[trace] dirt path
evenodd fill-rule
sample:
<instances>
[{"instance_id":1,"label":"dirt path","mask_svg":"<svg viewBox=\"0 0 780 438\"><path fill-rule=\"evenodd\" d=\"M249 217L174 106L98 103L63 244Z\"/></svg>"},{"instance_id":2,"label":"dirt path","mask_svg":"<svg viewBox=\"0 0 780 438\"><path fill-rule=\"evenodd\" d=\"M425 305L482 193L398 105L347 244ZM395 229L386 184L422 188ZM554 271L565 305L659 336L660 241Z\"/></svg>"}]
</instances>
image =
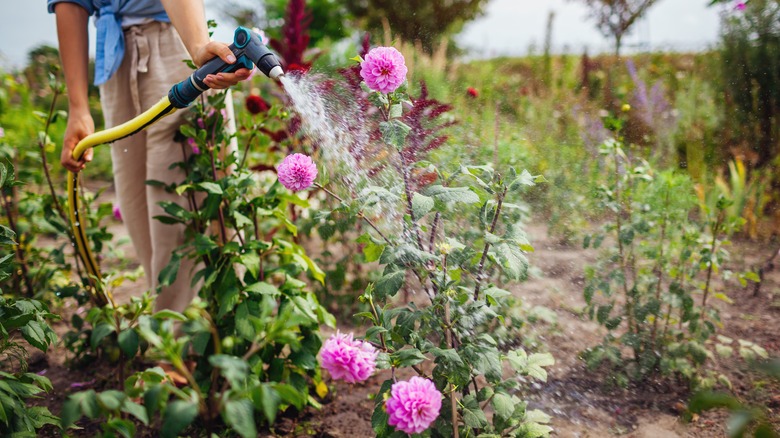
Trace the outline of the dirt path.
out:
<instances>
[{"instance_id":1,"label":"dirt path","mask_svg":"<svg viewBox=\"0 0 780 438\"><path fill-rule=\"evenodd\" d=\"M639 389L608 389L601 378L586 371L577 356L584 348L598 343L603 334L599 326L580 317L579 311L583 306L583 265L593 262L596 253L573 247L560 246L548 238L545 227L533 227L528 230L536 249L529 259L541 274L510 288L528 309L539 305L552 310L558 321L554 324L536 324L528 334L555 356L556 364L550 371L548 384L531 384L525 396L531 407L541 409L553 416L554 435L562 437L602 437L616 435L636 437L700 437L723 436L724 413L710 413L687 425L678 420L688 395L680 387L668 382L658 382ZM370 419L374 404L370 397L388 374L381 373L362 385L334 384L320 411L310 410L294 418L281 418L271 431L262 436L372 437ZM755 341L777 356L780 351L780 342L777 338L780 294L780 271L768 274L760 297L754 298L745 291L729 285L728 294L737 301L733 306L721 305L725 335ZM117 369L105 363L96 367L67 369L65 349L59 344L45 357L37 357L31 365L31 370L45 372L55 386L44 402L56 414L68 393L85 389L106 389ZM736 391L744 398L751 398L754 389L744 366L735 361L717 366L732 379ZM143 278L136 283L127 283L115 292L119 302L123 302L144 290ZM762 250L754 245L745 247L745 263L756 263L764 257ZM124 235L121 223L110 226L117 236ZM78 432L73 436L91 436L95 429ZM68 329L63 322L55 327L61 335ZM126 256L132 257L132 245L125 245ZM62 309L67 313L82 311L78 309ZM775 413L780 412L780 406L775 406Z\"/></svg>"}]
</instances>

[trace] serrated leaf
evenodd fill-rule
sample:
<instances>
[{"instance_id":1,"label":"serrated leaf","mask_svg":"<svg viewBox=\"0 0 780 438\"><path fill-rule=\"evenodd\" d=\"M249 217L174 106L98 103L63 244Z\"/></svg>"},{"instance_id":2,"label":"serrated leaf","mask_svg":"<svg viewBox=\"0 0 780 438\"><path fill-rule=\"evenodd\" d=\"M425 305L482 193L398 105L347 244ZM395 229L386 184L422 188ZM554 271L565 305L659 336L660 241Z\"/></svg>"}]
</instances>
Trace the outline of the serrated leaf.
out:
<instances>
[{"instance_id":1,"label":"serrated leaf","mask_svg":"<svg viewBox=\"0 0 780 438\"><path fill-rule=\"evenodd\" d=\"M374 289L377 299L382 300L395 295L403 285L405 280L405 271L400 270L398 271L394 271L379 278L374 285Z\"/></svg>"},{"instance_id":2,"label":"serrated leaf","mask_svg":"<svg viewBox=\"0 0 780 438\"><path fill-rule=\"evenodd\" d=\"M414 214L416 219L419 219L432 210L434 206L435 202L433 198L420 194L415 192L412 197L412 210Z\"/></svg>"},{"instance_id":3,"label":"serrated leaf","mask_svg":"<svg viewBox=\"0 0 780 438\"><path fill-rule=\"evenodd\" d=\"M502 392L496 392L493 396L492 401L492 405L496 414L503 419L509 419L512 415L515 409L515 404L512 399L509 395Z\"/></svg>"}]
</instances>

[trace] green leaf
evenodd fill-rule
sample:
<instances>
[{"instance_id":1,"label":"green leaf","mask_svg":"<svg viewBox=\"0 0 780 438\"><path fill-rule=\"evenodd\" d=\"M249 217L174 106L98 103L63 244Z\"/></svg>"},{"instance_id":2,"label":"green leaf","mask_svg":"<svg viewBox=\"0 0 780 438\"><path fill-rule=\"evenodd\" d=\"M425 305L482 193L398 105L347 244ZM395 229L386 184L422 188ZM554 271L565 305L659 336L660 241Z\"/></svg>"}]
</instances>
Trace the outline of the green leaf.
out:
<instances>
[{"instance_id":1,"label":"green leaf","mask_svg":"<svg viewBox=\"0 0 780 438\"><path fill-rule=\"evenodd\" d=\"M402 116L402 106L399 102L398 104L391 105L389 111L389 116L387 116L391 119L398 118Z\"/></svg>"},{"instance_id":2,"label":"green leaf","mask_svg":"<svg viewBox=\"0 0 780 438\"><path fill-rule=\"evenodd\" d=\"M264 413L266 418L271 425L274 422L279 409L280 399L279 393L272 387L267 384L260 384L252 390L252 400L256 409Z\"/></svg>"},{"instance_id":3,"label":"green leaf","mask_svg":"<svg viewBox=\"0 0 780 438\"><path fill-rule=\"evenodd\" d=\"M116 390L107 390L97 394L97 398L100 404L106 409L112 411L117 411L121 406L123 402L126 398L126 396L123 392Z\"/></svg>"},{"instance_id":4,"label":"green leaf","mask_svg":"<svg viewBox=\"0 0 780 438\"><path fill-rule=\"evenodd\" d=\"M244 438L252 438L257 437L257 431L254 419L254 409L251 401L247 399L230 400L225 404L224 413L224 421L235 430L238 434Z\"/></svg>"},{"instance_id":5,"label":"green leaf","mask_svg":"<svg viewBox=\"0 0 780 438\"><path fill-rule=\"evenodd\" d=\"M212 182L201 182L197 184L197 187L211 194L222 195L223 191L219 184Z\"/></svg>"},{"instance_id":6,"label":"green leaf","mask_svg":"<svg viewBox=\"0 0 780 438\"><path fill-rule=\"evenodd\" d=\"M25 340L35 347L45 352L46 352L49 344L46 332L50 330L47 324L41 321L30 321L24 326L20 330Z\"/></svg>"},{"instance_id":7,"label":"green leaf","mask_svg":"<svg viewBox=\"0 0 780 438\"><path fill-rule=\"evenodd\" d=\"M363 248L363 253L365 257L366 262L373 262L379 260L386 246L387 245L381 244L376 244L373 242L367 242Z\"/></svg>"},{"instance_id":8,"label":"green leaf","mask_svg":"<svg viewBox=\"0 0 780 438\"><path fill-rule=\"evenodd\" d=\"M240 387L247 378L249 371L249 366L247 362L240 358L233 356L222 354L218 355L213 355L209 357L209 363L213 366L220 369L222 376L234 387Z\"/></svg>"},{"instance_id":9,"label":"green leaf","mask_svg":"<svg viewBox=\"0 0 780 438\"><path fill-rule=\"evenodd\" d=\"M241 303L236 307L235 322L236 333L242 338L248 341L253 341L257 335L257 333L254 325L250 319L248 307L246 301Z\"/></svg>"},{"instance_id":10,"label":"green leaf","mask_svg":"<svg viewBox=\"0 0 780 438\"><path fill-rule=\"evenodd\" d=\"M132 329L128 329L123 331L119 333L118 338L118 343L120 348L125 355L129 358L133 358L138 350L139 343L139 339L138 335L136 331Z\"/></svg>"},{"instance_id":11,"label":"green leaf","mask_svg":"<svg viewBox=\"0 0 780 438\"><path fill-rule=\"evenodd\" d=\"M432 197L436 200L445 203L458 203L475 204L480 202L479 196L467 187L445 187L441 185L431 185L424 190L424 194L429 197Z\"/></svg>"},{"instance_id":12,"label":"green leaf","mask_svg":"<svg viewBox=\"0 0 780 438\"><path fill-rule=\"evenodd\" d=\"M277 287L268 283L264 282L257 282L246 287L245 292L251 294L268 295L274 297L279 296L281 293Z\"/></svg>"},{"instance_id":13,"label":"green leaf","mask_svg":"<svg viewBox=\"0 0 780 438\"><path fill-rule=\"evenodd\" d=\"M398 119L393 119L387 122L381 122L379 127L384 142L399 149L403 148L406 137L411 130L411 127L410 127Z\"/></svg>"},{"instance_id":14,"label":"green leaf","mask_svg":"<svg viewBox=\"0 0 780 438\"><path fill-rule=\"evenodd\" d=\"M153 317L158 320L167 320L182 321L186 321L187 317L181 313L169 309L165 309L154 313Z\"/></svg>"},{"instance_id":15,"label":"green leaf","mask_svg":"<svg viewBox=\"0 0 780 438\"><path fill-rule=\"evenodd\" d=\"M101 323L93 328L90 340L90 344L92 349L96 349L99 344L101 340L111 333L115 331L114 327L106 323Z\"/></svg>"},{"instance_id":16,"label":"green leaf","mask_svg":"<svg viewBox=\"0 0 780 438\"><path fill-rule=\"evenodd\" d=\"M420 194L415 192L412 197L412 210L414 214L416 219L419 219L432 210L434 206L435 202L433 198Z\"/></svg>"},{"instance_id":17,"label":"green leaf","mask_svg":"<svg viewBox=\"0 0 780 438\"><path fill-rule=\"evenodd\" d=\"M374 285L374 289L377 299L382 300L395 295L403 285L405 280L405 270L398 270L382 276Z\"/></svg>"},{"instance_id":18,"label":"green leaf","mask_svg":"<svg viewBox=\"0 0 780 438\"><path fill-rule=\"evenodd\" d=\"M163 268L159 275L158 279L160 286L168 286L172 285L175 281L177 277L179 268L181 264L181 257L178 253L174 252L171 256L169 263Z\"/></svg>"},{"instance_id":19,"label":"green leaf","mask_svg":"<svg viewBox=\"0 0 780 438\"><path fill-rule=\"evenodd\" d=\"M219 309L217 314L217 318L221 318L233 310L238 303L239 299L239 291L238 287L234 286L230 286L220 292L218 296Z\"/></svg>"},{"instance_id":20,"label":"green leaf","mask_svg":"<svg viewBox=\"0 0 780 438\"><path fill-rule=\"evenodd\" d=\"M192 401L177 400L170 403L165 411L161 428L160 433L163 438L172 438L176 436L194 421L198 413L198 406L196 402Z\"/></svg>"},{"instance_id":21,"label":"green leaf","mask_svg":"<svg viewBox=\"0 0 780 438\"><path fill-rule=\"evenodd\" d=\"M391 354L390 357L393 364L398 367L407 367L418 364L422 362L426 359L420 350L413 348L401 350Z\"/></svg>"},{"instance_id":22,"label":"green leaf","mask_svg":"<svg viewBox=\"0 0 780 438\"><path fill-rule=\"evenodd\" d=\"M511 279L517 281L521 280L526 276L528 268L528 261L523 251L518 245L503 242L494 246L496 256L503 271Z\"/></svg>"},{"instance_id":23,"label":"green leaf","mask_svg":"<svg viewBox=\"0 0 780 438\"><path fill-rule=\"evenodd\" d=\"M483 428L489 424L484 413L480 407L475 395L474 394L470 394L462 400L463 407L462 410L462 417L466 426L472 428Z\"/></svg>"},{"instance_id":24,"label":"green leaf","mask_svg":"<svg viewBox=\"0 0 780 438\"><path fill-rule=\"evenodd\" d=\"M501 392L496 392L493 396L492 400L492 404L496 414L503 419L509 419L512 415L515 409L515 404L513 401L511 396L505 393Z\"/></svg>"}]
</instances>

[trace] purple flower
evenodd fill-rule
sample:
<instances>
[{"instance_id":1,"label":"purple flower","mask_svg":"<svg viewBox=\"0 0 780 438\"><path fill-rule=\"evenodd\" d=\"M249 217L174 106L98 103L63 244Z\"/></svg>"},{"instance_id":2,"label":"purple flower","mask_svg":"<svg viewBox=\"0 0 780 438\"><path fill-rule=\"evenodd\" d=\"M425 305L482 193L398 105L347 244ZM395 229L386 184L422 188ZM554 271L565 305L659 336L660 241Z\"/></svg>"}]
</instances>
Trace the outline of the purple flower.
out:
<instances>
[{"instance_id":1,"label":"purple flower","mask_svg":"<svg viewBox=\"0 0 780 438\"><path fill-rule=\"evenodd\" d=\"M198 127L202 129L205 129L205 124L204 119L199 117L196 122L197 122Z\"/></svg>"},{"instance_id":2,"label":"purple flower","mask_svg":"<svg viewBox=\"0 0 780 438\"><path fill-rule=\"evenodd\" d=\"M390 398L385 401L385 408L389 416L388 424L403 432L410 434L419 433L427 429L438 417L442 403L442 395L436 388L432 381L414 375L409 381L401 381L392 385Z\"/></svg>"},{"instance_id":3,"label":"purple flower","mask_svg":"<svg viewBox=\"0 0 780 438\"><path fill-rule=\"evenodd\" d=\"M346 335L338 332L325 342L321 352L321 359L322 367L330 373L333 379L342 380L351 383L366 381L373 373L376 367L375 360L378 354L374 347L367 342L353 339L353 334Z\"/></svg>"},{"instance_id":4,"label":"purple flower","mask_svg":"<svg viewBox=\"0 0 780 438\"><path fill-rule=\"evenodd\" d=\"M373 49L366 55L364 60L361 64L361 69L360 74L370 89L384 93L390 93L394 91L405 81L408 70L403 56L399 51L392 47L378 47Z\"/></svg>"},{"instance_id":5,"label":"purple flower","mask_svg":"<svg viewBox=\"0 0 780 438\"><path fill-rule=\"evenodd\" d=\"M292 191L298 191L303 190L311 186L318 174L316 164L312 161L310 157L299 153L295 153L286 157L278 167L277 172L279 181L283 186Z\"/></svg>"},{"instance_id":6,"label":"purple flower","mask_svg":"<svg viewBox=\"0 0 780 438\"><path fill-rule=\"evenodd\" d=\"M200 151L194 139L192 138L188 138L187 142L191 148L192 153L196 155L200 154Z\"/></svg>"},{"instance_id":7,"label":"purple flower","mask_svg":"<svg viewBox=\"0 0 780 438\"><path fill-rule=\"evenodd\" d=\"M116 220L121 221L123 220L120 208L118 204L115 204L113 207L113 216Z\"/></svg>"},{"instance_id":8,"label":"purple flower","mask_svg":"<svg viewBox=\"0 0 780 438\"><path fill-rule=\"evenodd\" d=\"M0 129L0 138L6 137L5 136L5 132L3 128L1 126Z\"/></svg>"},{"instance_id":9,"label":"purple flower","mask_svg":"<svg viewBox=\"0 0 780 438\"><path fill-rule=\"evenodd\" d=\"M746 3L742 1L740 1L735 5L735 9L739 11L744 11L746 8Z\"/></svg>"}]
</instances>

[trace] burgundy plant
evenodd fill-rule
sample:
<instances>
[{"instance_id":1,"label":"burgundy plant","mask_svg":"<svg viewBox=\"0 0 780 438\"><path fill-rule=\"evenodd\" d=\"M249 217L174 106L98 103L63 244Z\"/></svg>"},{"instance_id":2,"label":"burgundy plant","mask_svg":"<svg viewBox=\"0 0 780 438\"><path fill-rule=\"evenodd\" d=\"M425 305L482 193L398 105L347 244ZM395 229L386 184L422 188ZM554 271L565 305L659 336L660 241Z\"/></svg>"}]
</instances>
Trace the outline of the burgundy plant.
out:
<instances>
[{"instance_id":1,"label":"burgundy plant","mask_svg":"<svg viewBox=\"0 0 780 438\"><path fill-rule=\"evenodd\" d=\"M245 99L245 104L247 111L254 115L266 112L270 109L269 103L264 100L261 96L257 95L250 95Z\"/></svg>"},{"instance_id":2,"label":"burgundy plant","mask_svg":"<svg viewBox=\"0 0 780 438\"><path fill-rule=\"evenodd\" d=\"M312 20L312 15L306 9L306 0L290 0L287 7L284 19L284 24L281 29L282 35L282 40L271 39L270 45L280 56L286 70L290 70L292 66L299 71L307 71L311 68L314 58L304 60L304 56L310 41L309 27Z\"/></svg>"}]
</instances>

